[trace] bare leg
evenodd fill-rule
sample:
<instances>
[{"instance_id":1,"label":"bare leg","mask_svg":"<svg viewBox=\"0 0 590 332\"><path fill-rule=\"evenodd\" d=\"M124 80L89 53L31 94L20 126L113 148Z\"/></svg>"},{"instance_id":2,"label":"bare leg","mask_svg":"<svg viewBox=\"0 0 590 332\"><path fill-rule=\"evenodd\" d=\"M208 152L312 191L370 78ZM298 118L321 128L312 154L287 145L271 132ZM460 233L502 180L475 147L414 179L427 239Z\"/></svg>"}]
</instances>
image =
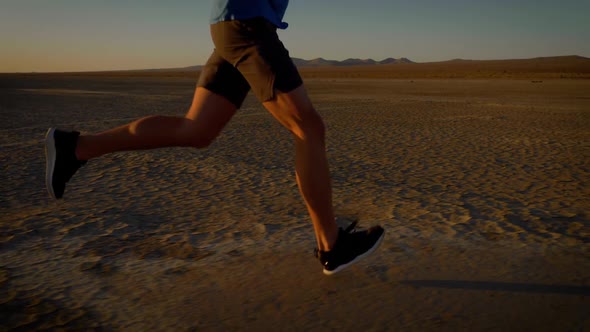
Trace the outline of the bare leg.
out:
<instances>
[{"instance_id":1,"label":"bare leg","mask_svg":"<svg viewBox=\"0 0 590 332\"><path fill-rule=\"evenodd\" d=\"M145 117L123 126L93 135L80 135L76 151L76 155L79 160L86 160L98 157L105 154L120 151L137 150L176 146L206 147L213 141L236 112L236 106L223 97L197 86L191 107L185 117L161 116L157 115Z\"/></svg>"},{"instance_id":2,"label":"bare leg","mask_svg":"<svg viewBox=\"0 0 590 332\"><path fill-rule=\"evenodd\" d=\"M323 121L312 105L303 86L287 93L278 92L275 99L262 103L277 120L293 133L295 141L296 155L296 179L312 220L319 250L330 251L335 244L338 234L338 229L335 219L332 204L331 182L325 147L325 130Z\"/></svg>"}]
</instances>

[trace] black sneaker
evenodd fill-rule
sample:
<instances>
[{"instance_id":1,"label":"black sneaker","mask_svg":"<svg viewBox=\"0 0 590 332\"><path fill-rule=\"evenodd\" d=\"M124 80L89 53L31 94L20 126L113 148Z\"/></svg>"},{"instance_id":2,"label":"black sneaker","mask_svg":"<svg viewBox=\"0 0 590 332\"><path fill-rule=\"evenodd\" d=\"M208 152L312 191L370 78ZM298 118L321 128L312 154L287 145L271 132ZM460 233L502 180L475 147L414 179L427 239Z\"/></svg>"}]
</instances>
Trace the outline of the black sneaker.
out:
<instances>
[{"instance_id":1,"label":"black sneaker","mask_svg":"<svg viewBox=\"0 0 590 332\"><path fill-rule=\"evenodd\" d=\"M79 132L67 132L54 128L50 128L46 134L46 144L45 148L46 156L46 183L47 189L51 197L55 199L62 198L66 184L77 170L87 162L76 159L75 150L79 134Z\"/></svg>"},{"instance_id":2,"label":"black sneaker","mask_svg":"<svg viewBox=\"0 0 590 332\"><path fill-rule=\"evenodd\" d=\"M373 252L379 247L384 237L384 229L378 225L362 231L353 231L357 223L355 220L345 231L340 227L338 238L334 247L331 251L325 252L315 248L315 255L320 261L324 268L323 273L326 275L331 275L341 271L351 265L359 261Z\"/></svg>"}]
</instances>

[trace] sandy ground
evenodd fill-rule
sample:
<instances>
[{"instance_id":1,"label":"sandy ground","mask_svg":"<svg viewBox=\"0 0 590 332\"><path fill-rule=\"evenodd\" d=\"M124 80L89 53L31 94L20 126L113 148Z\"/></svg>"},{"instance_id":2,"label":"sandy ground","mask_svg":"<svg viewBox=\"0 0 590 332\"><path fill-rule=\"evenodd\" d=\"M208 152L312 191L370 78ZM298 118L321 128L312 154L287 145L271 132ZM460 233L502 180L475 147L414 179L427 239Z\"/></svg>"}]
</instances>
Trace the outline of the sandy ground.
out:
<instances>
[{"instance_id":1,"label":"sandy ground","mask_svg":"<svg viewBox=\"0 0 590 332\"><path fill-rule=\"evenodd\" d=\"M72 179L63 201L51 202L44 188L43 136L49 125L95 132L153 113L182 115L191 101L195 80L177 78L35 77L4 76L0 82L0 159L2 163L0 194L0 330L195 331L219 330L480 331L590 331L590 80L309 80L307 87L328 128L328 150L333 173L334 202L339 222L344 226L357 219L362 227L378 223L386 227L387 237L378 253L335 277L325 277L312 253L314 245L312 229L294 182L292 142L289 135L251 98L209 150L171 149L113 154L90 162Z\"/></svg>"}]
</instances>

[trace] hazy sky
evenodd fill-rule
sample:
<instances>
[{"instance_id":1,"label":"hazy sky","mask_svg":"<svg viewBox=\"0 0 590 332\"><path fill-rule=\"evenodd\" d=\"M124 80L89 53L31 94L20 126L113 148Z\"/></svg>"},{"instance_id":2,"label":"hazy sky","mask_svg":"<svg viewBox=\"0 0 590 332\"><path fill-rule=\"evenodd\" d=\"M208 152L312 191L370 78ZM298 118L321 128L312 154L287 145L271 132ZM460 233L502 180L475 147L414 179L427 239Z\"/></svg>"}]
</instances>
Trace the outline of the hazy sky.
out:
<instances>
[{"instance_id":1,"label":"hazy sky","mask_svg":"<svg viewBox=\"0 0 590 332\"><path fill-rule=\"evenodd\" d=\"M349 57L382 59L388 57L407 57L418 62L447 60L454 58L479 59L520 58L559 55L578 55L590 57L590 1L585 0L362 0L291 0L285 19L291 26L279 34L292 56L309 59L319 57L341 60ZM208 27L211 0L0 0L0 72L65 71L180 67L204 63L212 50Z\"/></svg>"}]
</instances>

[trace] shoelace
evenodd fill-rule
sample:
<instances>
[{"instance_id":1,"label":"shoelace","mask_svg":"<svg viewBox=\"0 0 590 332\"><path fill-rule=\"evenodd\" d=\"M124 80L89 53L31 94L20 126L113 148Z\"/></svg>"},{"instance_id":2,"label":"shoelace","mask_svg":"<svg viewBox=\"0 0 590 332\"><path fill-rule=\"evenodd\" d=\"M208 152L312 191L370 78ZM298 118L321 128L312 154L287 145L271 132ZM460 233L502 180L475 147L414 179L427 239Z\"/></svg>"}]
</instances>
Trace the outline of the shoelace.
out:
<instances>
[{"instance_id":1,"label":"shoelace","mask_svg":"<svg viewBox=\"0 0 590 332\"><path fill-rule=\"evenodd\" d=\"M344 232L349 233L353 233L356 231L356 227L358 223L359 222L355 220L348 226L344 230ZM314 248L314 256L319 259L319 255L320 251L318 248Z\"/></svg>"},{"instance_id":2,"label":"shoelace","mask_svg":"<svg viewBox=\"0 0 590 332\"><path fill-rule=\"evenodd\" d=\"M358 223L358 221L353 221L344 231L348 233L352 233L356 231L356 227Z\"/></svg>"}]
</instances>

